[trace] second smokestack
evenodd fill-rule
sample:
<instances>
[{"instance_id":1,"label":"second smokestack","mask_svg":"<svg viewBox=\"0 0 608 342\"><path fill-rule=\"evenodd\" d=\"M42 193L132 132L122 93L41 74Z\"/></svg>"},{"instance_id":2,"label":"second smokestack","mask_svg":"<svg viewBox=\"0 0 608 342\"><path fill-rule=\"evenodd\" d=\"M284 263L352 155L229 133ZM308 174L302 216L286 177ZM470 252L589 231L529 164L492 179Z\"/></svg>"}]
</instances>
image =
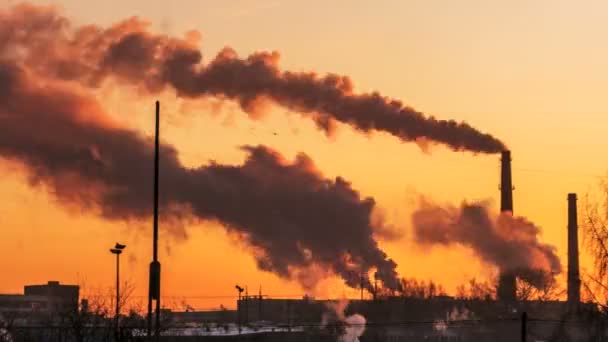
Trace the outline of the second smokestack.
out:
<instances>
[{"instance_id":1,"label":"second smokestack","mask_svg":"<svg viewBox=\"0 0 608 342\"><path fill-rule=\"evenodd\" d=\"M501 183L500 187L501 193L501 214L513 215L513 199L512 195L513 187L512 182L511 159L511 155L510 151L503 151L501 157ZM516 278L514 273L510 270L500 269L499 280L497 291L497 299L503 301L515 301L516 297Z\"/></svg>"},{"instance_id":2,"label":"second smokestack","mask_svg":"<svg viewBox=\"0 0 608 342\"><path fill-rule=\"evenodd\" d=\"M567 288L568 303L573 304L578 304L580 301L580 279L579 268L578 235L577 201L577 195L571 192L568 196L568 274L568 290Z\"/></svg>"}]
</instances>

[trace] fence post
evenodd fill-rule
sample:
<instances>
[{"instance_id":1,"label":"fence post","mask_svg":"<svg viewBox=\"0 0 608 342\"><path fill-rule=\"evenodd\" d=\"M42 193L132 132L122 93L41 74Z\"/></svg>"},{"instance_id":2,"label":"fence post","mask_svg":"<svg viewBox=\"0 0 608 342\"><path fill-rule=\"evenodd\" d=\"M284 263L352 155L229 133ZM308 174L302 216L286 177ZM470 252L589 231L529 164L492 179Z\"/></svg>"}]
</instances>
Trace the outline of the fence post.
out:
<instances>
[{"instance_id":1,"label":"fence post","mask_svg":"<svg viewBox=\"0 0 608 342\"><path fill-rule=\"evenodd\" d=\"M521 342L526 342L527 332L527 313L525 312L522 313L521 322Z\"/></svg>"}]
</instances>

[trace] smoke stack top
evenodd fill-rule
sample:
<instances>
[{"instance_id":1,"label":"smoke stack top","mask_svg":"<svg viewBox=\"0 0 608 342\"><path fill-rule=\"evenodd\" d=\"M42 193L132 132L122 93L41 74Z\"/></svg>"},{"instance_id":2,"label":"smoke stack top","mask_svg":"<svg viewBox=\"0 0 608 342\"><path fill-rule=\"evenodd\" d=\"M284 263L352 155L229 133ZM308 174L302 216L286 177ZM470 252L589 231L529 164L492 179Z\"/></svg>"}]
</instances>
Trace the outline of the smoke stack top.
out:
<instances>
[{"instance_id":1,"label":"smoke stack top","mask_svg":"<svg viewBox=\"0 0 608 342\"><path fill-rule=\"evenodd\" d=\"M577 200L577 195L574 193L569 193L568 196L568 270L568 302L572 304L576 304L580 303L580 284L579 261L578 238Z\"/></svg>"},{"instance_id":2,"label":"smoke stack top","mask_svg":"<svg viewBox=\"0 0 608 342\"><path fill-rule=\"evenodd\" d=\"M568 227L577 228L578 228L577 207L577 194L575 193L569 193L567 197L568 203Z\"/></svg>"},{"instance_id":3,"label":"smoke stack top","mask_svg":"<svg viewBox=\"0 0 608 342\"><path fill-rule=\"evenodd\" d=\"M508 149L501 152L501 183L500 187L501 193L501 212L508 212L513 213L513 199L512 194L513 188L512 181L511 158L511 153Z\"/></svg>"}]
</instances>

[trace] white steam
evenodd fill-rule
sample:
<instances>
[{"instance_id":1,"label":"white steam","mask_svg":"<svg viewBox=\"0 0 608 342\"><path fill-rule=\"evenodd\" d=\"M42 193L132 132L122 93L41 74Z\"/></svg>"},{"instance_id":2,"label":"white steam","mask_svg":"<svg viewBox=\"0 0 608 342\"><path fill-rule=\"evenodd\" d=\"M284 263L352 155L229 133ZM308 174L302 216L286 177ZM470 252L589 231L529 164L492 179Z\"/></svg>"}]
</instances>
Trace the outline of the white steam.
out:
<instances>
[{"instance_id":1,"label":"white steam","mask_svg":"<svg viewBox=\"0 0 608 342\"><path fill-rule=\"evenodd\" d=\"M354 314L345 318L344 322L346 323L344 334L339 338L339 342L359 342L359 337L362 336L365 330L366 321L365 317L360 314Z\"/></svg>"},{"instance_id":2,"label":"white steam","mask_svg":"<svg viewBox=\"0 0 608 342\"><path fill-rule=\"evenodd\" d=\"M360 314L356 314L345 316L345 310L348 304L348 300L343 299L335 303L331 303L327 304L329 311L323 314L321 328L336 327L340 327L340 335L338 339L339 342L359 342L359 337L362 336L365 331L366 324L366 320L364 316Z\"/></svg>"},{"instance_id":3,"label":"white steam","mask_svg":"<svg viewBox=\"0 0 608 342\"><path fill-rule=\"evenodd\" d=\"M433 324L433 329L442 335L445 336L449 334L449 328L451 323L459 321L468 320L472 319L472 313L468 309L464 308L462 309L454 308L446 314L446 318L443 320L436 320Z\"/></svg>"}]
</instances>

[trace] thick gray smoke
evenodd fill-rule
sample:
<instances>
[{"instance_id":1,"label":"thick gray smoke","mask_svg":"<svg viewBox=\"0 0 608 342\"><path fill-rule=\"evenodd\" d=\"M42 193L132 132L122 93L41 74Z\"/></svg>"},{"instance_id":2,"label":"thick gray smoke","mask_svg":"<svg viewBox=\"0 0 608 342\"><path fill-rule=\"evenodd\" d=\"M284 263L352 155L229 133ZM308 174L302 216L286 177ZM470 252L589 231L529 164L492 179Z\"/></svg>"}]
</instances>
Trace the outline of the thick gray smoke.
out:
<instances>
[{"instance_id":1,"label":"thick gray smoke","mask_svg":"<svg viewBox=\"0 0 608 342\"><path fill-rule=\"evenodd\" d=\"M371 287L367 274L377 269L385 286L392 288L398 287L396 265L379 247L372 235L373 229L370 219L375 204L372 198L363 198L343 178L325 179L308 156L301 154L292 162L286 161L277 153L263 146L243 147L248 154L245 164L232 166L213 164L190 169L180 165L176 149L164 143L160 148L161 182L160 205L164 218L182 219L193 216L198 219L219 221L230 230L239 234L253 247L260 268L290 279L316 265L339 275L352 287L359 286L359 274L363 271L365 287ZM145 219L151 216L153 149L152 143L137 133L113 123L94 100L81 93L77 86L60 81L44 79L11 62L0 62L0 157L20 163L25 167L33 184L42 184L63 203L88 208L110 219Z\"/></svg>"},{"instance_id":2,"label":"thick gray smoke","mask_svg":"<svg viewBox=\"0 0 608 342\"><path fill-rule=\"evenodd\" d=\"M441 245L448 246L458 244L471 248L480 259L489 264L494 265L500 270L513 273L535 286L541 286L545 275L555 275L561 272L561 265L554 246L542 243L538 239L541 230L532 223L521 217L514 217L510 214L491 215L485 203L463 203L460 208L449 206L442 206L423 200L421 206L413 215L412 219L415 239L418 243L426 245Z\"/></svg>"},{"instance_id":3,"label":"thick gray smoke","mask_svg":"<svg viewBox=\"0 0 608 342\"><path fill-rule=\"evenodd\" d=\"M416 111L400 102L375 93L355 94L349 77L334 75L319 76L312 72L298 72L282 71L278 66L279 53L256 53L246 58L239 58L232 49L226 48L207 64L203 63L196 32L192 32L182 39L151 33L144 22L134 18L119 23L109 28L101 28L93 25L74 27L53 9L22 5L0 13L0 51L4 51L6 56L22 61L40 74L68 80L74 80L94 87L110 76L153 93L168 87L174 88L180 96L191 98L213 96L237 101L246 112L255 114L258 103L268 100L314 120L318 127L329 133L333 130L337 120L363 132L380 131L389 133L404 141L429 141L446 145L451 149L485 153L496 153L505 149L504 144L490 135L481 132L465 123L448 120L440 120Z\"/></svg>"}]
</instances>

